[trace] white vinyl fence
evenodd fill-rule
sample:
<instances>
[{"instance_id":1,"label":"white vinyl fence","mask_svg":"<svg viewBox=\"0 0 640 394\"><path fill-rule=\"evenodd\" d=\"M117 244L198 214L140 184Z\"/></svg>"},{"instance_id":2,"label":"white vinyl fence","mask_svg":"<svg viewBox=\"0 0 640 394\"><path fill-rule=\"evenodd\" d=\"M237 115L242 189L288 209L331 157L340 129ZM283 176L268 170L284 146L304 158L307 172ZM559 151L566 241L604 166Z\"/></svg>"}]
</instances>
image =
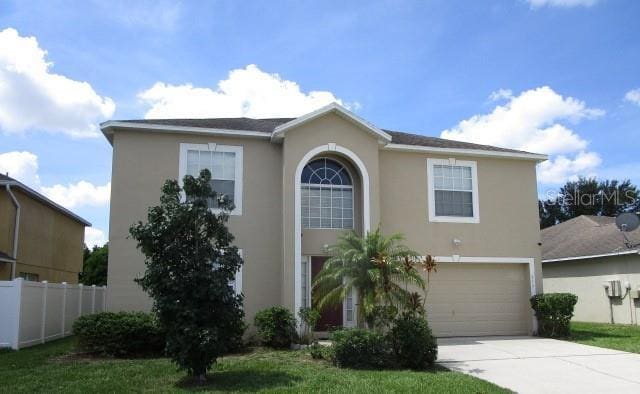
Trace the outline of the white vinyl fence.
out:
<instances>
[{"instance_id":1,"label":"white vinyl fence","mask_svg":"<svg viewBox=\"0 0 640 394\"><path fill-rule=\"evenodd\" d=\"M79 316L105 311L106 287L87 286L62 283L33 282L19 278L12 281L0 281L0 347L9 347L17 349L43 343L70 335L73 323Z\"/></svg>"}]
</instances>

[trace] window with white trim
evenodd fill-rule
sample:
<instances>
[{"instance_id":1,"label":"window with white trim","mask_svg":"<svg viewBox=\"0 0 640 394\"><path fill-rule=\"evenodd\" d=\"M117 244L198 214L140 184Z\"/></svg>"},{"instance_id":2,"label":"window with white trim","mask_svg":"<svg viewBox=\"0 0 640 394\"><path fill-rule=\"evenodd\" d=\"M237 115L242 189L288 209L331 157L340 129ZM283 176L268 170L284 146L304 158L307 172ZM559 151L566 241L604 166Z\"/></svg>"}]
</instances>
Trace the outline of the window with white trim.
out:
<instances>
[{"instance_id":1,"label":"window with white trim","mask_svg":"<svg viewBox=\"0 0 640 394\"><path fill-rule=\"evenodd\" d=\"M329 158L319 158L308 163L303 169L301 177L301 199L302 223L304 228L321 229L353 229L353 193L352 178L344 166L337 161Z\"/></svg>"},{"instance_id":2,"label":"window with white trim","mask_svg":"<svg viewBox=\"0 0 640 394\"><path fill-rule=\"evenodd\" d=\"M475 161L461 161L453 159L427 159L429 214L429 220L437 222L479 223L477 181L477 167Z\"/></svg>"},{"instance_id":3,"label":"window with white trim","mask_svg":"<svg viewBox=\"0 0 640 394\"><path fill-rule=\"evenodd\" d=\"M211 185L213 190L217 192L219 198L226 197L234 203L235 207L230 214L239 215L242 213L242 162L243 148L240 146L233 146L210 143L211 144L180 144L180 169L179 173L180 183L185 175L189 175L197 177L203 169L208 169L212 174ZM219 209L219 200L212 200L209 205L213 209Z\"/></svg>"}]
</instances>

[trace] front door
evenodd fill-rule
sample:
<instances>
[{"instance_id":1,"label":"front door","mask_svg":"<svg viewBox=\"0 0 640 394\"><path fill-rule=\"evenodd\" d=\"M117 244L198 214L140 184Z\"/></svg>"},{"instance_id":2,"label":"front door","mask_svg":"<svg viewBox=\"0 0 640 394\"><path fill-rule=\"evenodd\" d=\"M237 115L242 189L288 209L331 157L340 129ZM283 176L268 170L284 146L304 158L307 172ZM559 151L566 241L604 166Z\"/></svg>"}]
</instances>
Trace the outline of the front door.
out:
<instances>
[{"instance_id":1,"label":"front door","mask_svg":"<svg viewBox=\"0 0 640 394\"><path fill-rule=\"evenodd\" d=\"M343 307L342 302L340 304L328 307L321 311L321 317L315 328L315 331L329 331L330 328L343 326ZM319 256L311 257L311 275L312 281L318 273L319 273L328 257ZM316 305L316 299L314 294L312 292L312 301L313 305Z\"/></svg>"}]
</instances>

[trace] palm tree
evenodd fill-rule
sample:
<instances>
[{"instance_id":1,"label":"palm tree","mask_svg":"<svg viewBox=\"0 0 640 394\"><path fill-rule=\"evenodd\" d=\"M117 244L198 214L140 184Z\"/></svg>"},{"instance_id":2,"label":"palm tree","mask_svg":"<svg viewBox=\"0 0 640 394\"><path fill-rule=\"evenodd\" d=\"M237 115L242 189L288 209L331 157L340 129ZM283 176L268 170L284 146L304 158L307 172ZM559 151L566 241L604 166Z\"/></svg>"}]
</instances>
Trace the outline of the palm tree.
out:
<instances>
[{"instance_id":1,"label":"palm tree","mask_svg":"<svg viewBox=\"0 0 640 394\"><path fill-rule=\"evenodd\" d=\"M404 307L410 296L409 285L414 285L424 290L425 282L412 263L418 259L418 254L402 244L404 238L402 234L396 234L386 237L378 229L361 237L352 231L341 235L336 245L330 247L329 252L332 257L328 259L322 269L314 279L313 288L318 297L316 305L319 309L341 303L355 288L358 296L358 322L365 321L370 328L373 323L373 312L377 306L387 306Z\"/></svg>"}]
</instances>

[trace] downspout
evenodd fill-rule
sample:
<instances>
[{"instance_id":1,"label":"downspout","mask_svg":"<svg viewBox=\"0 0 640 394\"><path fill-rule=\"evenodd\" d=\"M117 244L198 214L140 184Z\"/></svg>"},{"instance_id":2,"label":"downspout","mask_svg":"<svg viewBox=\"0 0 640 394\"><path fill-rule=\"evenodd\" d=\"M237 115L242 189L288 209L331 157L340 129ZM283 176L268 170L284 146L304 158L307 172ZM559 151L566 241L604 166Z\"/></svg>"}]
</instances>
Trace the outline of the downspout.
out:
<instances>
[{"instance_id":1,"label":"downspout","mask_svg":"<svg viewBox=\"0 0 640 394\"><path fill-rule=\"evenodd\" d=\"M10 184L6 184L6 190L11 198L16 210L13 241L12 254L13 261L12 263L10 280L15 279L17 255L18 241L19 230L20 216L20 205L18 201L12 192L10 186Z\"/></svg>"}]
</instances>

